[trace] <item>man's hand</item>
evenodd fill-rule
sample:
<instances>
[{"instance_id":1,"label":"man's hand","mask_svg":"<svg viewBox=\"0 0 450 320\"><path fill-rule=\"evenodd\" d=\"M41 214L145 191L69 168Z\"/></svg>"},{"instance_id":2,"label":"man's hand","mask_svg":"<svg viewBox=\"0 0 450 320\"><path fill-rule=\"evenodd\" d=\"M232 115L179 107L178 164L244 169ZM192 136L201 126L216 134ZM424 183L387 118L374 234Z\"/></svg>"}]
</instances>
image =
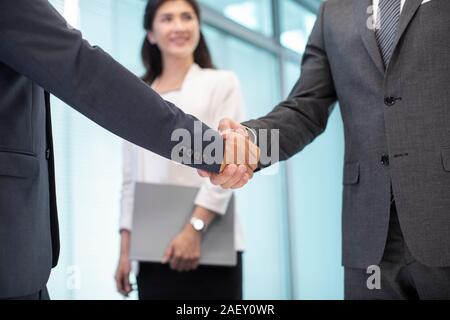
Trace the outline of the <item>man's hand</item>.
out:
<instances>
[{"instance_id":1,"label":"man's hand","mask_svg":"<svg viewBox=\"0 0 450 320\"><path fill-rule=\"evenodd\" d=\"M200 170L198 171L200 176L209 178L214 185L219 185L225 189L237 189L241 188L245 185L252 179L254 171L257 168L260 157L260 149L254 143L250 141L246 128L239 123L229 119L223 119L219 125L219 130L224 138L225 144L224 160L219 174L213 174Z\"/></svg>"},{"instance_id":2,"label":"man's hand","mask_svg":"<svg viewBox=\"0 0 450 320\"><path fill-rule=\"evenodd\" d=\"M248 133L246 127L239 123L229 118L225 118L220 121L218 129L221 134L225 134L229 132L235 132L240 134L246 137L248 137Z\"/></svg>"},{"instance_id":3,"label":"man's hand","mask_svg":"<svg viewBox=\"0 0 450 320\"><path fill-rule=\"evenodd\" d=\"M199 263L201 252L201 233L193 229L193 227L189 224L185 226L182 232L177 235L167 248L162 261L163 264L170 263L170 267L174 270L181 272L194 270L197 269Z\"/></svg>"},{"instance_id":4,"label":"man's hand","mask_svg":"<svg viewBox=\"0 0 450 320\"><path fill-rule=\"evenodd\" d=\"M225 142L225 147L223 163L220 172L224 171L227 165L233 164L240 165L246 165L251 173L257 168L260 154L259 148L253 143L252 143L248 137L236 132L229 132L223 135Z\"/></svg>"}]
</instances>

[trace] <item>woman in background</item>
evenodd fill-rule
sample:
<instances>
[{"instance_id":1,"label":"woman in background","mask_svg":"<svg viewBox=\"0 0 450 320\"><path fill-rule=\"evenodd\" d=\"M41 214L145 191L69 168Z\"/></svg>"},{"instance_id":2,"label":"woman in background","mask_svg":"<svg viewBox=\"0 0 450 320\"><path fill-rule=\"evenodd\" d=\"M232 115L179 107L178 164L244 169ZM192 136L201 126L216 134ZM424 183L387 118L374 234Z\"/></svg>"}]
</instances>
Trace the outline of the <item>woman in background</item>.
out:
<instances>
[{"instance_id":1,"label":"woman in background","mask_svg":"<svg viewBox=\"0 0 450 320\"><path fill-rule=\"evenodd\" d=\"M148 3L146 8L144 26L147 32L142 49L142 58L146 71L143 80L147 83L166 100L173 102L185 112L193 115L213 128L217 128L220 120L226 117L239 121L243 120L243 102L238 81L235 75L230 72L214 70L209 51L200 29L200 14L198 2L191 0L153 0ZM200 266L202 233L194 229L192 223L187 223L183 229L173 240L168 247L161 263L140 262L137 279L139 299L242 299L242 260L243 242L241 228L236 215L235 238L235 247L238 257L238 263L236 267ZM195 187L199 187L192 214L193 221L199 220L208 226L217 215L225 214L232 193L213 185L207 180L200 178L194 169L181 166L127 142L123 143L123 186L121 204L121 219L120 223L121 241L120 256L116 273L116 282L118 291L126 296L132 291L129 280L131 268L129 256L129 247L132 230L132 215L135 182L156 183Z\"/></svg>"}]
</instances>

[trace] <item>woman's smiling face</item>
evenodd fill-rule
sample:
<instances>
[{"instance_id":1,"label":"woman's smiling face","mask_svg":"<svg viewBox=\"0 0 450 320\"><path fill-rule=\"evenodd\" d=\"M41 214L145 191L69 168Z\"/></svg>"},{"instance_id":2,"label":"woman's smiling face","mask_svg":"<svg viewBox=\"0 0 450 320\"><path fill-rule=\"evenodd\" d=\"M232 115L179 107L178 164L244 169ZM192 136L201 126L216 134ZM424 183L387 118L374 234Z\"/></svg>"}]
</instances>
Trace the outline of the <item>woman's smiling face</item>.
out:
<instances>
[{"instance_id":1,"label":"woman's smiling face","mask_svg":"<svg viewBox=\"0 0 450 320\"><path fill-rule=\"evenodd\" d=\"M164 56L171 56L177 58L185 58L193 54L200 40L200 26L198 18L194 10L190 4L183 0L169 0L160 6L157 11L152 26L152 30L148 32L148 38L151 44L156 44Z\"/></svg>"}]
</instances>

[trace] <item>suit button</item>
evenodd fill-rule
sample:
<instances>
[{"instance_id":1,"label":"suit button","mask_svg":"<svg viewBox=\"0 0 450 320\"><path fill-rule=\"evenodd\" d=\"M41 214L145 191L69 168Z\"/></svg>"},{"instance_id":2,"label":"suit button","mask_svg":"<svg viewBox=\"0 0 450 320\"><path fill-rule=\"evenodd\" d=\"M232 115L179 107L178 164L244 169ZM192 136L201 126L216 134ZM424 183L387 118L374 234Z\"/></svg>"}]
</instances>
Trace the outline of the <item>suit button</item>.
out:
<instances>
[{"instance_id":1,"label":"suit button","mask_svg":"<svg viewBox=\"0 0 450 320\"><path fill-rule=\"evenodd\" d=\"M47 149L45 155L47 160L51 159L50 158L50 149Z\"/></svg>"},{"instance_id":2,"label":"suit button","mask_svg":"<svg viewBox=\"0 0 450 320\"><path fill-rule=\"evenodd\" d=\"M381 158L381 164L384 166L389 166L389 156L387 155L383 155Z\"/></svg>"},{"instance_id":3,"label":"suit button","mask_svg":"<svg viewBox=\"0 0 450 320\"><path fill-rule=\"evenodd\" d=\"M391 97L386 97L384 100L386 106L394 106L396 102L396 99L394 97L390 96Z\"/></svg>"}]
</instances>

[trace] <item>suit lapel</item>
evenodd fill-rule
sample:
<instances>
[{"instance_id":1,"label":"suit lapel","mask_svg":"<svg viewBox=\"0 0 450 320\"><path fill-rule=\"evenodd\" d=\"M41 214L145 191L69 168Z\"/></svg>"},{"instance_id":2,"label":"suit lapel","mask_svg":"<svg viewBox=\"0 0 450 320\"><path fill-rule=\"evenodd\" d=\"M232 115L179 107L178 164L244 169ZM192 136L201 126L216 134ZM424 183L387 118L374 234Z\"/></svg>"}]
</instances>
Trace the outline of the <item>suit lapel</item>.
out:
<instances>
[{"instance_id":1,"label":"suit lapel","mask_svg":"<svg viewBox=\"0 0 450 320\"><path fill-rule=\"evenodd\" d=\"M365 47L376 66L379 71L384 75L385 69L384 62L383 62L376 39L375 35L375 31L369 27L368 23L370 16L374 13L369 13L368 10L372 5L372 0L355 0L354 11L354 17L363 42Z\"/></svg>"},{"instance_id":2,"label":"suit lapel","mask_svg":"<svg viewBox=\"0 0 450 320\"><path fill-rule=\"evenodd\" d=\"M419 8L423 0L406 0L402 12L400 19L399 28L397 35L394 41L394 53L395 51L401 38L405 32L408 26L415 14Z\"/></svg>"}]
</instances>

